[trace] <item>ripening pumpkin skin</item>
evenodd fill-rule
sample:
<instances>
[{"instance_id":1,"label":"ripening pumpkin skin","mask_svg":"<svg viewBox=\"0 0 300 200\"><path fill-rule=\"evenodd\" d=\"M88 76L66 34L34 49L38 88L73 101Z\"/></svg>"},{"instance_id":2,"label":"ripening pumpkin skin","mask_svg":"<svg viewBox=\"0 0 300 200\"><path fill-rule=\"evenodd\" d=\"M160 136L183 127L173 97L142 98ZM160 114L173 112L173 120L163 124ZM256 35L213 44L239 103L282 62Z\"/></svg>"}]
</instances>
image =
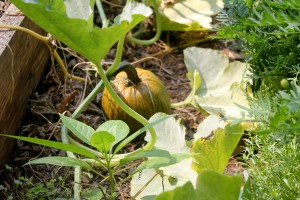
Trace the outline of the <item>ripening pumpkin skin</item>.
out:
<instances>
[{"instance_id":1,"label":"ripening pumpkin skin","mask_svg":"<svg viewBox=\"0 0 300 200\"><path fill-rule=\"evenodd\" d=\"M155 74L150 71L138 68L135 68L140 81L138 84L130 84L131 80L129 80L126 73L122 71L116 75L115 79L110 83L116 92L127 105L147 119L148 119L153 115L158 112L163 112L169 114L171 113L171 104L169 95L164 85L161 81ZM142 124L141 124L121 109L111 96L105 87L102 96L102 109L106 117L110 120L116 119L121 120L127 123L130 129L131 134L136 131L142 127Z\"/></svg>"}]
</instances>

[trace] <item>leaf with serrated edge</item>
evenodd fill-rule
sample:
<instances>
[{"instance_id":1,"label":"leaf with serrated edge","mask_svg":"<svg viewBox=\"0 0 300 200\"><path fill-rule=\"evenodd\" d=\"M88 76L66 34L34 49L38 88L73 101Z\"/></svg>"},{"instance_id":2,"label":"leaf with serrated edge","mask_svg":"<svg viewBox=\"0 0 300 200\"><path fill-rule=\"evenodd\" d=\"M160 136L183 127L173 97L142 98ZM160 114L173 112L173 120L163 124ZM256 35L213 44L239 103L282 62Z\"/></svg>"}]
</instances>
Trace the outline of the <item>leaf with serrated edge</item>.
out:
<instances>
[{"instance_id":1,"label":"leaf with serrated edge","mask_svg":"<svg viewBox=\"0 0 300 200\"><path fill-rule=\"evenodd\" d=\"M195 190L193 185L189 182L182 186L175 189L176 190L164 192L158 195L154 200L178 199L183 199L194 200L198 199L205 200L214 200L235 199L239 199L239 196L243 180L242 176L235 176L223 175L216 172L207 170L200 173L197 180L197 184Z\"/></svg>"},{"instance_id":2,"label":"leaf with serrated edge","mask_svg":"<svg viewBox=\"0 0 300 200\"><path fill-rule=\"evenodd\" d=\"M212 138L208 139L200 138L195 140L192 147L191 152L193 152L193 163L192 167L198 172L200 172L207 169L216 171L220 173L223 173L231 156L239 141L244 131L242 126L238 124L230 126L228 123L224 129L216 127L213 129L213 133ZM216 123L218 123L218 119L215 119ZM204 127L199 127L202 128Z\"/></svg>"},{"instance_id":3,"label":"leaf with serrated edge","mask_svg":"<svg viewBox=\"0 0 300 200\"><path fill-rule=\"evenodd\" d=\"M239 196L240 192L243 182L243 177L239 175L226 175L215 172L217 171L209 170L205 170L200 173L197 182L196 188L196 192L197 196L204 200L208 200L212 199L214 200L235 199L239 199Z\"/></svg>"},{"instance_id":4,"label":"leaf with serrated edge","mask_svg":"<svg viewBox=\"0 0 300 200\"><path fill-rule=\"evenodd\" d=\"M80 139L87 144L90 144L90 139L91 137L95 131L93 128L87 125L86 124L79 121L65 116L61 114L60 113L60 117L64 125L73 133Z\"/></svg>"}]
</instances>

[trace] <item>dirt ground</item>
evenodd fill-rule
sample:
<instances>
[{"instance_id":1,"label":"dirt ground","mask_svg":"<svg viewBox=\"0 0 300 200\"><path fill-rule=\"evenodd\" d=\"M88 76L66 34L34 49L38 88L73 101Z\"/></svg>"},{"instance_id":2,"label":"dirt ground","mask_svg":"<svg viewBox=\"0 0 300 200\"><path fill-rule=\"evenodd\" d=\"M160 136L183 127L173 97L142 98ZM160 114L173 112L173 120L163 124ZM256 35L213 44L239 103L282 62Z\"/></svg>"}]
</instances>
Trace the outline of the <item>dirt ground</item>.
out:
<instances>
[{"instance_id":1,"label":"dirt ground","mask_svg":"<svg viewBox=\"0 0 300 200\"><path fill-rule=\"evenodd\" d=\"M60 52L67 64L69 72L82 77L88 77L94 81L90 84L65 79L57 64L50 61L47 69L38 87L35 92L28 101L27 112L20 130L19 135L47 139L57 141L61 141L60 132L60 125L58 113L67 112L72 113L76 108L80 102L93 88L99 79L90 71L84 70L87 65L81 64L75 68L73 67L85 60L76 55L65 52ZM10 160L7 164L6 168L0 171L0 199L39 199L70 198L72 197L73 177L73 168L62 167L58 167L50 165L42 165L24 166L24 164L30 160L38 157L55 156L63 156L67 154L63 151L44 147L20 141L17 141ZM190 91L189 81L186 77L187 71L183 59L183 50L187 41L185 38L189 38L190 45L219 49L223 49L225 53L231 52L224 42L210 40L200 43L194 42L184 33L175 32L177 33L163 33L161 40L154 44L149 46L142 46L126 43L123 56L123 60L135 63L140 67L150 70L156 74L165 84L173 102L179 102L184 100L188 95ZM198 124L204 119L203 115L192 107L187 106L171 110L181 121L187 131L187 139L190 139L197 128ZM97 97L80 116L80 120L94 127L98 127L105 119L102 113L100 104L101 96L101 92ZM91 188L107 184L107 183L98 177L86 172L83 175L83 188ZM239 164L234 157L230 162L226 172L230 174L235 173L243 168ZM120 187L119 198L129 199L130 185L127 183ZM120 172L117 176L118 179L124 179L136 165L134 162L127 170ZM124 151L131 151L144 144L142 140L129 144ZM111 63L114 57L115 48L113 48L105 59L105 63ZM200 32L193 33L194 41L198 41L206 35Z\"/></svg>"}]
</instances>

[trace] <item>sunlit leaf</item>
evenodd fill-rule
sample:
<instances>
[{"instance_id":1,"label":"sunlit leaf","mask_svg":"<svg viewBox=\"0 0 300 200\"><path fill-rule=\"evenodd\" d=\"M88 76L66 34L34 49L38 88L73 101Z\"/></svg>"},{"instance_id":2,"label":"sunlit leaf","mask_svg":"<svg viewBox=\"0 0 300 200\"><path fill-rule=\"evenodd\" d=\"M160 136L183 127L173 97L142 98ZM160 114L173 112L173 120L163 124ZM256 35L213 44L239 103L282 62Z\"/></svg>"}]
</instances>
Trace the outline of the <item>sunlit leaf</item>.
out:
<instances>
[{"instance_id":1,"label":"sunlit leaf","mask_svg":"<svg viewBox=\"0 0 300 200\"><path fill-rule=\"evenodd\" d=\"M243 180L242 176L238 175L236 176L224 175L211 170L207 170L200 173L197 182L196 190L197 196L204 200L222 200L226 199L231 200L239 199L239 196L242 184L243 184Z\"/></svg>"},{"instance_id":2,"label":"sunlit leaf","mask_svg":"<svg viewBox=\"0 0 300 200\"><path fill-rule=\"evenodd\" d=\"M205 170L207 171L202 171L199 175L197 179L197 183L196 188L189 182L182 186L175 189L171 191L164 192L158 195L154 200L179 200L183 199L194 200L234 200L239 199L239 195L242 184L243 178L240 176L235 176L223 175L211 170Z\"/></svg>"},{"instance_id":3,"label":"sunlit leaf","mask_svg":"<svg viewBox=\"0 0 300 200\"><path fill-rule=\"evenodd\" d=\"M108 152L112 146L112 145L115 141L115 137L111 134L105 131L99 131L94 133L91 138L91 145L96 148L100 151L104 152Z\"/></svg>"},{"instance_id":4,"label":"sunlit leaf","mask_svg":"<svg viewBox=\"0 0 300 200\"><path fill-rule=\"evenodd\" d=\"M63 116L65 115L60 114L60 117L64 125L73 133L84 142L87 144L90 144L90 139L92 135L95 131L92 127L89 126L84 123L77 120L73 119L69 117Z\"/></svg>"},{"instance_id":5,"label":"sunlit leaf","mask_svg":"<svg viewBox=\"0 0 300 200\"><path fill-rule=\"evenodd\" d=\"M171 191L168 191L160 193L155 199L156 200L180 200L184 199L189 200L201 200L201 198L197 196L197 195L195 191L194 187L191 182L187 182L182 186L178 187Z\"/></svg>"},{"instance_id":6,"label":"sunlit leaf","mask_svg":"<svg viewBox=\"0 0 300 200\"><path fill-rule=\"evenodd\" d=\"M196 154L193 154L193 163L192 167L198 172L208 169L209 170L215 170L216 172L223 173L231 156L239 141L244 131L241 125L237 124L232 126L228 125L224 129L220 128L215 129L213 132L212 138L208 139L201 138L194 141L191 151Z\"/></svg>"}]
</instances>

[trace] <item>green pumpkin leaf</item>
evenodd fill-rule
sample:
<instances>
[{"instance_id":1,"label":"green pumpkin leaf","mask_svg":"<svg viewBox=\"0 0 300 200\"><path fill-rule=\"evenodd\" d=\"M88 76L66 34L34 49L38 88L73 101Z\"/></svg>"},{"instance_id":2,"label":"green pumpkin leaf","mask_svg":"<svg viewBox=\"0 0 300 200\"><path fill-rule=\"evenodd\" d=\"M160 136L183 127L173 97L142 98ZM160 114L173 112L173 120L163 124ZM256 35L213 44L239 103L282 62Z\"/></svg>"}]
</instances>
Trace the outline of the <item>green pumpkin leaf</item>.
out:
<instances>
[{"instance_id":1,"label":"green pumpkin leaf","mask_svg":"<svg viewBox=\"0 0 300 200\"><path fill-rule=\"evenodd\" d=\"M134 2L128 1L127 5L131 5L131 9L126 10L126 13L131 13L132 15L131 21L121 21L117 24L103 29L94 26L92 22L93 14L90 10L93 10L94 1L82 1L79 3L75 0L70 0L66 1L60 0L51 1L45 0L12 0L13 3L28 17L46 31L52 34L56 38L94 63L99 63L113 45L129 31L152 13L151 9L145 6L137 11L133 8L140 5ZM76 13L76 7L81 6L85 9L78 11L81 13Z\"/></svg>"},{"instance_id":2,"label":"green pumpkin leaf","mask_svg":"<svg viewBox=\"0 0 300 200\"><path fill-rule=\"evenodd\" d=\"M89 126L84 123L77 120L73 119L69 117L63 116L65 115L60 114L60 117L64 125L73 133L80 139L87 144L90 144L90 139L93 134L96 131L91 127Z\"/></svg>"},{"instance_id":3,"label":"green pumpkin leaf","mask_svg":"<svg viewBox=\"0 0 300 200\"><path fill-rule=\"evenodd\" d=\"M229 160L241 137L244 131L241 125L237 124L232 126L228 125L224 129L218 128L214 130L213 135L211 139L206 139L202 138L195 140L191 149L191 152L194 153L193 156L194 160L192 165L193 169L199 172L206 169L213 170L220 173L223 173Z\"/></svg>"},{"instance_id":4,"label":"green pumpkin leaf","mask_svg":"<svg viewBox=\"0 0 300 200\"><path fill-rule=\"evenodd\" d=\"M223 175L211 170L207 170L200 172L197 181L196 187L195 189L191 182L188 182L182 186L170 191L163 192L156 197L155 200L174 200L178 199L178 200L182 199L195 200L222 200L226 199L231 200L239 199L239 196L243 180L242 176L235 176Z\"/></svg>"},{"instance_id":5,"label":"green pumpkin leaf","mask_svg":"<svg viewBox=\"0 0 300 200\"><path fill-rule=\"evenodd\" d=\"M96 131L105 131L111 134L115 137L115 140L113 144L111 145L113 146L121 141L127 136L129 132L129 128L127 124L124 122L120 120L110 120L105 122L98 127Z\"/></svg>"},{"instance_id":6,"label":"green pumpkin leaf","mask_svg":"<svg viewBox=\"0 0 300 200\"><path fill-rule=\"evenodd\" d=\"M184 199L189 200L201 200L201 198L197 197L193 184L191 182L187 182L182 186L178 187L171 191L168 191L160 193L155 199L156 200L180 200Z\"/></svg>"},{"instance_id":7,"label":"green pumpkin leaf","mask_svg":"<svg viewBox=\"0 0 300 200\"><path fill-rule=\"evenodd\" d=\"M243 179L242 176L238 175L239 176L224 175L212 170L206 170L199 173L199 174L196 187L196 192L197 196L204 200L212 200L210 199L218 200L222 200L226 199L230 200L239 199L239 196L241 188L243 183Z\"/></svg>"},{"instance_id":8,"label":"green pumpkin leaf","mask_svg":"<svg viewBox=\"0 0 300 200\"><path fill-rule=\"evenodd\" d=\"M88 163L76 158L66 157L55 156L51 157L45 157L32 160L26 163L25 165L40 164L48 164L60 166L64 166L71 167L78 166L82 167L86 169L93 170L91 166Z\"/></svg>"},{"instance_id":9,"label":"green pumpkin leaf","mask_svg":"<svg viewBox=\"0 0 300 200\"><path fill-rule=\"evenodd\" d=\"M33 138L25 137L21 136L17 136L0 134L0 136L4 136L20 140L25 141L32 143L46 146L51 147L57 149L68 151L81 155L86 157L95 159L97 157L89 151L81 147L75 145L62 143L60 142L51 141L43 139Z\"/></svg>"},{"instance_id":10,"label":"green pumpkin leaf","mask_svg":"<svg viewBox=\"0 0 300 200\"><path fill-rule=\"evenodd\" d=\"M111 149L112 145L115 141L115 137L111 134L105 131L99 131L94 133L91 138L91 145L96 148L100 151L103 152L107 152Z\"/></svg>"}]
</instances>

